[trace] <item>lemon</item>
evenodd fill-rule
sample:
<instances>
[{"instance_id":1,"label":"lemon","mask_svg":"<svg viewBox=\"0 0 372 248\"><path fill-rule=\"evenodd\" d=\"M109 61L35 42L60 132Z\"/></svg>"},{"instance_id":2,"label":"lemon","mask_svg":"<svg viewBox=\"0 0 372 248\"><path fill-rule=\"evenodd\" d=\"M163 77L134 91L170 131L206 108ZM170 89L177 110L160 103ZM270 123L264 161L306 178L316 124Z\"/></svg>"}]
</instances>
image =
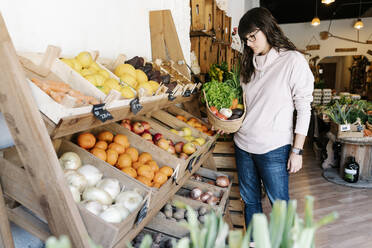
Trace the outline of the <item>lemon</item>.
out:
<instances>
[{"instance_id":1,"label":"lemon","mask_svg":"<svg viewBox=\"0 0 372 248\"><path fill-rule=\"evenodd\" d=\"M108 78L110 79L106 79L104 83L104 87L105 86L111 89L114 89L120 92L121 90L121 86L120 86L118 81L112 78Z\"/></svg>"},{"instance_id":2,"label":"lemon","mask_svg":"<svg viewBox=\"0 0 372 248\"><path fill-rule=\"evenodd\" d=\"M111 89L108 87L104 85L102 86L96 87L99 89L105 94L107 95L110 91Z\"/></svg>"},{"instance_id":3,"label":"lemon","mask_svg":"<svg viewBox=\"0 0 372 248\"><path fill-rule=\"evenodd\" d=\"M98 72L102 69L101 68L96 62L92 62L89 67L89 69L92 69Z\"/></svg>"},{"instance_id":4,"label":"lemon","mask_svg":"<svg viewBox=\"0 0 372 248\"><path fill-rule=\"evenodd\" d=\"M132 65L128 64L119 64L115 69L114 74L118 76L119 77L125 73L130 75L135 78L136 78L136 71L134 67Z\"/></svg>"},{"instance_id":5,"label":"lemon","mask_svg":"<svg viewBox=\"0 0 372 248\"><path fill-rule=\"evenodd\" d=\"M62 58L61 60L60 58L60 60L72 68L74 67L74 65L72 61L71 60L71 59Z\"/></svg>"},{"instance_id":6,"label":"lemon","mask_svg":"<svg viewBox=\"0 0 372 248\"><path fill-rule=\"evenodd\" d=\"M135 78L130 75L126 73L125 73L121 75L120 78L121 81L130 85L131 87L136 88L138 84Z\"/></svg>"},{"instance_id":7,"label":"lemon","mask_svg":"<svg viewBox=\"0 0 372 248\"><path fill-rule=\"evenodd\" d=\"M136 78L137 82L141 83L146 82L148 81L148 77L147 76L142 70L138 69L135 70L136 74Z\"/></svg>"},{"instance_id":8,"label":"lemon","mask_svg":"<svg viewBox=\"0 0 372 248\"><path fill-rule=\"evenodd\" d=\"M86 52L81 52L74 58L84 67L88 67L93 61L93 60L90 53L85 51Z\"/></svg>"},{"instance_id":9,"label":"lemon","mask_svg":"<svg viewBox=\"0 0 372 248\"><path fill-rule=\"evenodd\" d=\"M147 82L143 82L139 84L137 88L137 92L139 92L143 91L146 96L151 96L153 92L152 93L152 88L150 84Z\"/></svg>"},{"instance_id":10,"label":"lemon","mask_svg":"<svg viewBox=\"0 0 372 248\"><path fill-rule=\"evenodd\" d=\"M99 86L97 84L95 75L92 74L84 76L84 78L94 85L97 86Z\"/></svg>"},{"instance_id":11,"label":"lemon","mask_svg":"<svg viewBox=\"0 0 372 248\"><path fill-rule=\"evenodd\" d=\"M94 75L96 79L96 86L102 86L104 83L106 79L105 77L100 74L94 74Z\"/></svg>"},{"instance_id":12,"label":"lemon","mask_svg":"<svg viewBox=\"0 0 372 248\"><path fill-rule=\"evenodd\" d=\"M71 59L71 61L73 64L73 69L78 72L80 73L83 68L83 67L80 62L75 59Z\"/></svg>"},{"instance_id":13,"label":"lemon","mask_svg":"<svg viewBox=\"0 0 372 248\"><path fill-rule=\"evenodd\" d=\"M135 97L135 95L131 88L128 86L123 86L121 90L122 96L127 99L130 99Z\"/></svg>"},{"instance_id":14,"label":"lemon","mask_svg":"<svg viewBox=\"0 0 372 248\"><path fill-rule=\"evenodd\" d=\"M152 92L155 93L158 89L160 86L160 84L158 82L151 80L147 82L150 84L150 85L152 89Z\"/></svg>"},{"instance_id":15,"label":"lemon","mask_svg":"<svg viewBox=\"0 0 372 248\"><path fill-rule=\"evenodd\" d=\"M84 77L88 75L94 74L96 72L94 71L93 70L84 68L84 69L81 70L80 74Z\"/></svg>"},{"instance_id":16,"label":"lemon","mask_svg":"<svg viewBox=\"0 0 372 248\"><path fill-rule=\"evenodd\" d=\"M99 74L105 77L106 78L110 78L110 76L109 72L105 71L107 70L101 69L99 72Z\"/></svg>"}]
</instances>

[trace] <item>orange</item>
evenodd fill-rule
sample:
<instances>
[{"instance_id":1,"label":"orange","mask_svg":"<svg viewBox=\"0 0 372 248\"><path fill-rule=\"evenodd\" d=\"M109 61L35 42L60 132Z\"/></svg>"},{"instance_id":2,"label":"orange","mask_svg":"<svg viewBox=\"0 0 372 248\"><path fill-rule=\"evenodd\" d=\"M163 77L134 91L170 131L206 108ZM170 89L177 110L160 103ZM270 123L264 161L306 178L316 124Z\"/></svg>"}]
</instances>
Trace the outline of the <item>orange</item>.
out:
<instances>
[{"instance_id":1,"label":"orange","mask_svg":"<svg viewBox=\"0 0 372 248\"><path fill-rule=\"evenodd\" d=\"M123 172L134 178L138 177L137 176L137 173L135 169L131 167L126 167L122 169Z\"/></svg>"},{"instance_id":2,"label":"orange","mask_svg":"<svg viewBox=\"0 0 372 248\"><path fill-rule=\"evenodd\" d=\"M152 186L151 178L150 180L149 178L142 176L137 176L136 179L146 185L150 187Z\"/></svg>"},{"instance_id":3,"label":"orange","mask_svg":"<svg viewBox=\"0 0 372 248\"><path fill-rule=\"evenodd\" d=\"M202 124L200 122L196 121L195 120L194 127L197 128L201 128L202 126Z\"/></svg>"},{"instance_id":4,"label":"orange","mask_svg":"<svg viewBox=\"0 0 372 248\"><path fill-rule=\"evenodd\" d=\"M160 168L159 172L163 173L164 174L168 177L172 175L173 173L173 169L171 167L167 166L164 166Z\"/></svg>"},{"instance_id":5,"label":"orange","mask_svg":"<svg viewBox=\"0 0 372 248\"><path fill-rule=\"evenodd\" d=\"M96 148L94 148L90 150L91 153L102 160L106 161L107 155L106 156L106 151L102 149Z\"/></svg>"},{"instance_id":6,"label":"orange","mask_svg":"<svg viewBox=\"0 0 372 248\"><path fill-rule=\"evenodd\" d=\"M176 118L184 122L188 121L187 120L184 116L178 115L177 114Z\"/></svg>"},{"instance_id":7,"label":"orange","mask_svg":"<svg viewBox=\"0 0 372 248\"><path fill-rule=\"evenodd\" d=\"M138 175L146 177L150 179L151 180L152 180L154 176L154 172L152 170L150 166L146 165L144 165L140 166L137 170L137 173Z\"/></svg>"},{"instance_id":8,"label":"orange","mask_svg":"<svg viewBox=\"0 0 372 248\"><path fill-rule=\"evenodd\" d=\"M125 154L121 154L118 159L117 163L117 167L120 169L122 169L126 167L131 167L132 163L131 157L129 155L124 153Z\"/></svg>"},{"instance_id":9,"label":"orange","mask_svg":"<svg viewBox=\"0 0 372 248\"><path fill-rule=\"evenodd\" d=\"M137 170L140 166L145 165L143 163L139 162L134 162L132 165L133 168Z\"/></svg>"},{"instance_id":10,"label":"orange","mask_svg":"<svg viewBox=\"0 0 372 248\"><path fill-rule=\"evenodd\" d=\"M119 155L124 153L125 151L125 149L123 145L113 142L114 143L112 143L107 147L110 149L117 151L117 152Z\"/></svg>"},{"instance_id":11,"label":"orange","mask_svg":"<svg viewBox=\"0 0 372 248\"><path fill-rule=\"evenodd\" d=\"M86 132L79 135L77 139L77 142L79 146L85 149L89 149L93 147L94 147L95 143L96 143L96 139L92 133L90 133Z\"/></svg>"},{"instance_id":12,"label":"orange","mask_svg":"<svg viewBox=\"0 0 372 248\"><path fill-rule=\"evenodd\" d=\"M107 158L106 162L110 164L111 165L115 165L118 159L119 153L118 155L117 151L110 149L108 149L106 150Z\"/></svg>"},{"instance_id":13,"label":"orange","mask_svg":"<svg viewBox=\"0 0 372 248\"><path fill-rule=\"evenodd\" d=\"M167 181L168 177L164 174L160 172L157 172L154 176L153 180L155 184L156 183L159 183L161 185L165 183Z\"/></svg>"},{"instance_id":14,"label":"orange","mask_svg":"<svg viewBox=\"0 0 372 248\"><path fill-rule=\"evenodd\" d=\"M147 153L148 152L144 152L140 154L138 160L138 161L143 163L144 164L145 164L150 161L152 160L152 158L151 154Z\"/></svg>"},{"instance_id":15,"label":"orange","mask_svg":"<svg viewBox=\"0 0 372 248\"><path fill-rule=\"evenodd\" d=\"M139 154L137 149L133 147L129 147L125 152L125 153L130 155L132 159L132 162L134 162L138 161Z\"/></svg>"},{"instance_id":16,"label":"orange","mask_svg":"<svg viewBox=\"0 0 372 248\"><path fill-rule=\"evenodd\" d=\"M151 167L152 171L156 172L159 171L159 168L156 162L152 160L146 163L146 165L149 165Z\"/></svg>"},{"instance_id":17,"label":"orange","mask_svg":"<svg viewBox=\"0 0 372 248\"><path fill-rule=\"evenodd\" d=\"M108 146L107 142L105 141L100 140L100 141L97 142L94 147L104 150L106 150Z\"/></svg>"},{"instance_id":18,"label":"orange","mask_svg":"<svg viewBox=\"0 0 372 248\"><path fill-rule=\"evenodd\" d=\"M194 127L201 132L204 132L202 128L200 127Z\"/></svg>"},{"instance_id":19,"label":"orange","mask_svg":"<svg viewBox=\"0 0 372 248\"><path fill-rule=\"evenodd\" d=\"M154 183L152 187L156 188L160 188L161 186L162 185L158 183Z\"/></svg>"},{"instance_id":20,"label":"orange","mask_svg":"<svg viewBox=\"0 0 372 248\"><path fill-rule=\"evenodd\" d=\"M115 134L114 141L114 142L118 144L123 145L126 150L130 145L130 143L127 137L128 136L126 136L122 134L117 134L116 136Z\"/></svg>"},{"instance_id":21,"label":"orange","mask_svg":"<svg viewBox=\"0 0 372 248\"><path fill-rule=\"evenodd\" d=\"M202 125L201 128L203 131L203 132L207 132L208 131L208 127L204 125Z\"/></svg>"},{"instance_id":22,"label":"orange","mask_svg":"<svg viewBox=\"0 0 372 248\"><path fill-rule=\"evenodd\" d=\"M114 136L111 132L107 131L104 131L100 132L97 136L98 140L103 141L105 141L109 143L112 142Z\"/></svg>"}]
</instances>

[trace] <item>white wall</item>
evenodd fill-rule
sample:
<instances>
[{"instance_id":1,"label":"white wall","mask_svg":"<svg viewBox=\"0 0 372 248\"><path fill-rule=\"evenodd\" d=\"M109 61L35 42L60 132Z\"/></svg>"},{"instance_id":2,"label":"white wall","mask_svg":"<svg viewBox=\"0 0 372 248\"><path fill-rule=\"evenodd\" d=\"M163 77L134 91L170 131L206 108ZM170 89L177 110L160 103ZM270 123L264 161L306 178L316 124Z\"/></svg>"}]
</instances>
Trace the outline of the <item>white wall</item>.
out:
<instances>
[{"instance_id":1,"label":"white wall","mask_svg":"<svg viewBox=\"0 0 372 248\"><path fill-rule=\"evenodd\" d=\"M190 63L190 41L189 37L190 19L190 13L189 0L104 0L62 0L36 0L28 1L0 0L0 10L4 18L15 47L19 51L44 52L48 44L60 46L64 55L75 55L82 50L99 50L102 57L114 59L120 53L124 53L130 58L137 55L151 59L151 46L149 24L149 10L171 9L172 14L186 62Z\"/></svg>"},{"instance_id":2,"label":"white wall","mask_svg":"<svg viewBox=\"0 0 372 248\"><path fill-rule=\"evenodd\" d=\"M320 25L316 27L310 25L310 19L308 23L286 24L280 25L286 35L300 49L305 49L314 35L316 40L313 39L310 44L320 44L320 50L310 51L308 52L312 54L312 57L317 56L321 58L316 62L318 62L323 58L329 56L361 55L365 55L370 60L372 60L372 56L367 54L368 49L372 50L372 44L360 44L329 37L326 41L320 39L319 33L323 31L327 31L330 21L321 21ZM330 29L330 33L334 35L350 39L357 40L357 31L352 27L356 19L343 19L339 20L333 20ZM372 40L372 18L363 18L364 28L359 31L359 40L365 42L367 39ZM336 53L334 48L354 48L354 47L358 48L357 52L352 52Z\"/></svg>"}]
</instances>

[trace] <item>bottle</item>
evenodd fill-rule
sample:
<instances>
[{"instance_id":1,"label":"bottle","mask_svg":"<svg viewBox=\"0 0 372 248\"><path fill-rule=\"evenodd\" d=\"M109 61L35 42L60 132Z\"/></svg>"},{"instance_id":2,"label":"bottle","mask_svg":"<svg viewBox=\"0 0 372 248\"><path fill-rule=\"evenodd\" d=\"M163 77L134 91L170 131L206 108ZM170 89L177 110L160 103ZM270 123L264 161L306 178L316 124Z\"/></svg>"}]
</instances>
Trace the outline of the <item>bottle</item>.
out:
<instances>
[{"instance_id":1,"label":"bottle","mask_svg":"<svg viewBox=\"0 0 372 248\"><path fill-rule=\"evenodd\" d=\"M349 162L345 165L344 170L344 180L350 183L355 183L358 181L359 173L359 164L356 162L354 157L349 157Z\"/></svg>"}]
</instances>

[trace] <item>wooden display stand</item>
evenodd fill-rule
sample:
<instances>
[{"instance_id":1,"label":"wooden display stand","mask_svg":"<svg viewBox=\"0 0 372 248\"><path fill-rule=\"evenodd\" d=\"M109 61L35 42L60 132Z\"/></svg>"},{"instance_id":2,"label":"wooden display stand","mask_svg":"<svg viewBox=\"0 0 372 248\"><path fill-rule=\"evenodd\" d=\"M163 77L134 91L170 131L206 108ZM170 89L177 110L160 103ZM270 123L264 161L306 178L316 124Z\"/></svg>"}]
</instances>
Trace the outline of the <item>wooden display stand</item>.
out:
<instances>
[{"instance_id":1,"label":"wooden display stand","mask_svg":"<svg viewBox=\"0 0 372 248\"><path fill-rule=\"evenodd\" d=\"M107 232L105 225L100 225L96 222L87 222L78 206L74 201L65 180L56 152L62 146L74 146L73 144L53 138L61 137L103 125L90 114L65 118L56 126L40 114L26 79L24 71L19 61L2 17L0 14L0 61L1 65L0 80L0 110L3 114L15 142L15 147L12 152L18 155L0 159L0 175L2 183L0 189L0 230L4 245L8 247L14 247L7 219L9 218L17 224L43 240L47 239L51 235L57 236L66 235L70 238L73 247L90 247L88 230L97 229L95 233ZM179 189L198 168L204 161L211 160L209 155L199 156L191 171L185 171L182 177L172 184L164 194L158 197L150 206L145 217L134 225L127 233L118 240L106 240L103 247L123 247L136 236ZM171 106L175 104L193 100L192 96L186 98L182 97L172 102L168 101L158 105L146 104L139 114L144 114L148 112ZM33 212L37 217L19 208L12 209L5 207L2 194L2 189L5 195L15 200ZM114 119L107 123L134 116L129 107L117 109L112 111ZM204 154L210 154L214 146L210 147ZM97 241L97 236L91 238ZM166 13L161 12L161 14L170 16ZM79 148L75 148L80 151L86 152Z\"/></svg>"}]
</instances>

